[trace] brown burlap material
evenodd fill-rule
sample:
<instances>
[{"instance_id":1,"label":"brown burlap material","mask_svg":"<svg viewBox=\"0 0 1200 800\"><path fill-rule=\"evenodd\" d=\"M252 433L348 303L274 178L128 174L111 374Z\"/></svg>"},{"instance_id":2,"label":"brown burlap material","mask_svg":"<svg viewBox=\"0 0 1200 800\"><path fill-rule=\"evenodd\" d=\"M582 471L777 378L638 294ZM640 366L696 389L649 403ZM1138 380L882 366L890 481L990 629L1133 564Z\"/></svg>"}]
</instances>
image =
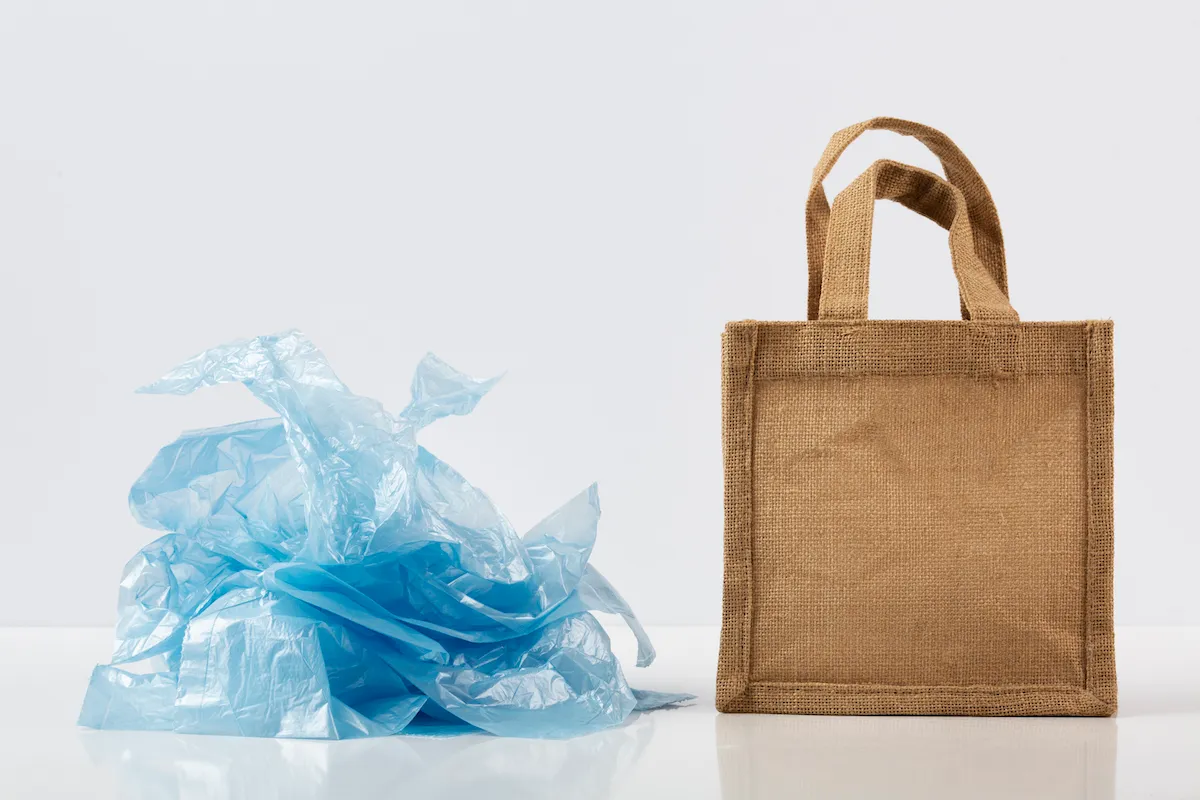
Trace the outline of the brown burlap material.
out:
<instances>
[{"instance_id":1,"label":"brown burlap material","mask_svg":"<svg viewBox=\"0 0 1200 800\"><path fill-rule=\"evenodd\" d=\"M1112 322L1020 322L1008 301L1002 239L993 201L975 169L944 135L915 123L879 118L836 134L816 170L809 204L810 322L730 322L723 336L723 429L726 509L724 606L716 706L730 712L849 714L1110 715L1116 708L1112 615ZM946 227L962 303L963 321L867 321L866 316L871 227L876 198L891 198ZM941 157L948 179L892 161L878 161L827 206L820 183L851 139L875 127L917 136Z\"/></svg>"}]
</instances>

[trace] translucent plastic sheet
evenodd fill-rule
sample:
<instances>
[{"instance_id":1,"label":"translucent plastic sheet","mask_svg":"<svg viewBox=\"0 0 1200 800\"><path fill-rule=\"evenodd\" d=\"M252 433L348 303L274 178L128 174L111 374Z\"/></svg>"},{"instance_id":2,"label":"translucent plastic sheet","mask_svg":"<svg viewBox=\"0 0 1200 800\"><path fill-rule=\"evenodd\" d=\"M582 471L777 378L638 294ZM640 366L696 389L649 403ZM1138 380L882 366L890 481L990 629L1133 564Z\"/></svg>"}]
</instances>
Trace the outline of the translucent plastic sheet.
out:
<instances>
[{"instance_id":1,"label":"translucent plastic sheet","mask_svg":"<svg viewBox=\"0 0 1200 800\"><path fill-rule=\"evenodd\" d=\"M626 602L588 561L601 513L595 484L520 537L486 496L416 442L417 431L441 417L468 413L496 381L469 379L430 354L419 364L412 382L412 403L397 415L347 389L313 345L298 331L215 347L179 366L143 392L183 394L221 382L242 382L280 417L185 433L162 450L131 490L131 509L142 525L168 531L129 561L122 580L113 664L95 668L78 722L88 727L259 736L343 738L410 733L441 735L482 730L500 735L559 738L618 725L633 712L684 701L691 696L631 691L592 610L622 615L638 638L638 667L650 664L655 652Z\"/></svg>"}]
</instances>

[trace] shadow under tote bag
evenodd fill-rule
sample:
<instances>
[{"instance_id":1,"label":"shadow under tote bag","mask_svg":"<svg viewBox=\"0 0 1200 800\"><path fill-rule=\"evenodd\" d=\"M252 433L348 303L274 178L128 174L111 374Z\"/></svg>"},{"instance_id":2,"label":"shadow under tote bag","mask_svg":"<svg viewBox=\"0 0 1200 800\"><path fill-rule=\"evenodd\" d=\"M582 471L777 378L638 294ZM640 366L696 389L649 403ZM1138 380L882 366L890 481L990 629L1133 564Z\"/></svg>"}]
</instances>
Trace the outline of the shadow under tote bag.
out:
<instances>
[{"instance_id":1,"label":"shadow under tote bag","mask_svg":"<svg viewBox=\"0 0 1200 800\"><path fill-rule=\"evenodd\" d=\"M731 322L723 335L723 437L725 468L725 584L716 707L727 712L827 714L1110 715L1116 708L1112 615L1112 321L1021 322L1008 300L1003 244L992 196L969 161L946 136L923 125L877 118L836 133L815 171L807 212L810 271L809 322ZM894 200L946 227L961 300L962 321L868 321L868 268L875 199ZM948 179L894 161L878 161L828 205L821 184L840 153L865 130L879 128L914 136L940 157Z\"/></svg>"}]
</instances>

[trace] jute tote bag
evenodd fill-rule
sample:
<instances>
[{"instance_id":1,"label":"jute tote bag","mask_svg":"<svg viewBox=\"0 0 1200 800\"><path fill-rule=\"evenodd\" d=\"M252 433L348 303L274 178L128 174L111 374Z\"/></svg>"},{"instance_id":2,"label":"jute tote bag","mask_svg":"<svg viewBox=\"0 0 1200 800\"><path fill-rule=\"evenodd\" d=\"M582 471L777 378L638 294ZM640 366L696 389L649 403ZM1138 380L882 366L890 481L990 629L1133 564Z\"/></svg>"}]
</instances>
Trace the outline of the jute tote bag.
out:
<instances>
[{"instance_id":1,"label":"jute tote bag","mask_svg":"<svg viewBox=\"0 0 1200 800\"><path fill-rule=\"evenodd\" d=\"M815 171L807 211L810 289L807 322L731 322L723 334L723 437L725 468L725 583L716 704L721 711L817 714L1111 715L1116 705L1112 610L1112 322L1021 322L1009 302L1002 237L993 200L974 167L945 135L916 123L878 118L835 134ZM868 321L868 271L874 203L879 197L896 201L946 227L961 300L962 321ZM828 205L820 183L849 143L869 128L913 135L940 157L947 178L891 161L878 161Z\"/></svg>"}]
</instances>

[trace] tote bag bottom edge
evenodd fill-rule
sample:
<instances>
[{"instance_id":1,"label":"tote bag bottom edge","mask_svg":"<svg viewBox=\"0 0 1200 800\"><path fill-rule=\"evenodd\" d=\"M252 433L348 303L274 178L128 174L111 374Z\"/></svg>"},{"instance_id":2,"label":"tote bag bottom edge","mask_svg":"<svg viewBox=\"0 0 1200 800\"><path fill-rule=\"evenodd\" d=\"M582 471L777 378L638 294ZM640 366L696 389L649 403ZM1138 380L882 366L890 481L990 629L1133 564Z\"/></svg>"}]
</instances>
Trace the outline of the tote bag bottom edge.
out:
<instances>
[{"instance_id":1,"label":"tote bag bottom edge","mask_svg":"<svg viewBox=\"0 0 1200 800\"><path fill-rule=\"evenodd\" d=\"M1085 688L1056 686L999 686L939 687L801 683L748 683L742 693L735 694L718 687L717 710L727 713L756 713L812 715L851 715L980 716L1080 716L1103 717L1112 716L1116 711L1115 699L1106 700Z\"/></svg>"}]
</instances>

